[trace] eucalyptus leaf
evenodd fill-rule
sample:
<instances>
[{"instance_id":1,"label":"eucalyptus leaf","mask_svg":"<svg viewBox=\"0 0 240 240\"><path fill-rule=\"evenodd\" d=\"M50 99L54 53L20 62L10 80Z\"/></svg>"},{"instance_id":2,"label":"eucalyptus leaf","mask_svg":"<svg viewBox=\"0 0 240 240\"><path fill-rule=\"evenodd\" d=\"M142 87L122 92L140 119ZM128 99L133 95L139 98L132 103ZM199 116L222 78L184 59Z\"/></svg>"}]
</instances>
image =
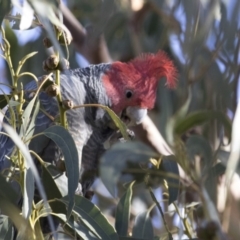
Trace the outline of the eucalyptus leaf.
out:
<instances>
[{"instance_id":1,"label":"eucalyptus leaf","mask_svg":"<svg viewBox=\"0 0 240 240\"><path fill-rule=\"evenodd\" d=\"M19 135L22 137L25 136L23 137L27 138L27 134L26 134L28 130L29 124L31 120L31 116L37 97L37 95L35 95L28 104L24 111L22 115L22 122ZM38 103L35 110L39 110L39 103ZM36 114L34 114L35 116L36 118ZM33 127L32 125L31 128Z\"/></svg>"},{"instance_id":2,"label":"eucalyptus leaf","mask_svg":"<svg viewBox=\"0 0 240 240\"><path fill-rule=\"evenodd\" d=\"M3 20L5 16L6 15L8 14L11 8L11 1L5 0L0 0L0 25L1 25Z\"/></svg>"},{"instance_id":3,"label":"eucalyptus leaf","mask_svg":"<svg viewBox=\"0 0 240 240\"><path fill-rule=\"evenodd\" d=\"M1 213L8 216L11 220L18 231L18 235L22 237L22 239L27 239L32 237L33 240L33 232L28 221L29 220L24 219L21 215L19 208L18 208L11 203L4 199L0 198L0 205Z\"/></svg>"},{"instance_id":4,"label":"eucalyptus leaf","mask_svg":"<svg viewBox=\"0 0 240 240\"><path fill-rule=\"evenodd\" d=\"M7 100L6 96L9 98L10 97L12 96L10 95L8 95L4 96L6 95L0 95L0 109L2 109L8 104L8 100Z\"/></svg>"},{"instance_id":5,"label":"eucalyptus leaf","mask_svg":"<svg viewBox=\"0 0 240 240\"><path fill-rule=\"evenodd\" d=\"M45 194L45 192L42 184L36 167L26 146L22 141L14 129L8 125L4 123L3 122L3 126L5 130L9 135L13 141L20 150L25 160L27 168L28 168L31 170L35 180L36 184L38 188L39 193L45 204L47 204L46 192ZM54 229L54 227L53 222L51 216L48 217L51 230L52 232Z\"/></svg>"},{"instance_id":6,"label":"eucalyptus leaf","mask_svg":"<svg viewBox=\"0 0 240 240\"><path fill-rule=\"evenodd\" d=\"M25 219L29 218L30 215L32 210L32 206L34 195L35 188L34 181L34 177L32 171L30 170L28 166L27 165L24 171L24 181L23 196L23 200L22 213Z\"/></svg>"},{"instance_id":7,"label":"eucalyptus leaf","mask_svg":"<svg viewBox=\"0 0 240 240\"><path fill-rule=\"evenodd\" d=\"M115 230L107 220L101 212L98 207L85 198L80 196L75 195L75 204L73 208L73 212L78 215L81 220L89 229L94 235L98 236L102 239L107 240L117 240L119 239L117 234ZM63 198L63 199L57 201L60 201L69 206L69 202L67 198Z\"/></svg>"},{"instance_id":8,"label":"eucalyptus leaf","mask_svg":"<svg viewBox=\"0 0 240 240\"><path fill-rule=\"evenodd\" d=\"M75 236L75 234L79 237L84 240L91 240L98 239L94 237L95 236L90 235L89 230L84 226L76 223L76 221L73 222L67 221L67 218L65 214L63 214L57 213L59 214L54 213L54 217L55 216L62 222L64 230L71 233L72 232ZM58 235L59 239L64 238L64 234L62 237L59 233Z\"/></svg>"},{"instance_id":9,"label":"eucalyptus leaf","mask_svg":"<svg viewBox=\"0 0 240 240\"><path fill-rule=\"evenodd\" d=\"M116 215L115 226L117 233L121 236L127 236L128 232L129 225L130 221L130 212L132 196L132 189L134 182L132 182L118 203L116 211Z\"/></svg>"},{"instance_id":10,"label":"eucalyptus leaf","mask_svg":"<svg viewBox=\"0 0 240 240\"><path fill-rule=\"evenodd\" d=\"M22 67L26 61L28 59L32 57L38 53L39 52L33 52L31 53L30 53L24 56L19 62L18 69L17 67L16 73L19 74L21 70Z\"/></svg>"},{"instance_id":11,"label":"eucalyptus leaf","mask_svg":"<svg viewBox=\"0 0 240 240\"><path fill-rule=\"evenodd\" d=\"M154 157L158 157L158 154L150 148L144 144L139 142L129 142L125 143L119 143L115 144L112 148L105 152L105 153L101 158L100 171L100 175L101 179L108 190L114 197L115 195L116 185L121 175L123 170L127 167L128 163L131 162L139 164L148 162L150 158Z\"/></svg>"},{"instance_id":12,"label":"eucalyptus leaf","mask_svg":"<svg viewBox=\"0 0 240 240\"><path fill-rule=\"evenodd\" d=\"M227 115L219 111L215 111L203 110L201 111L199 111L193 112L189 114L184 118L180 121L176 123L175 130L176 133L180 135L184 133L188 130L192 128L203 124L208 122L212 120L216 120L223 124L224 127L227 135L230 141L231 137L231 131L232 127L231 122Z\"/></svg>"},{"instance_id":13,"label":"eucalyptus leaf","mask_svg":"<svg viewBox=\"0 0 240 240\"><path fill-rule=\"evenodd\" d=\"M75 192L78 186L80 168L79 170L79 163L78 152L74 141L72 137L68 131L64 128L60 126L53 126L43 131L44 136L45 135L56 143L61 150L63 154L65 162L66 169L66 173L68 177L68 191L69 201L68 212L67 216L69 217L73 208L74 202L74 198Z\"/></svg>"},{"instance_id":14,"label":"eucalyptus leaf","mask_svg":"<svg viewBox=\"0 0 240 240\"><path fill-rule=\"evenodd\" d=\"M118 129L119 129L121 133L124 138L124 139L129 140L130 140L128 135L126 126L116 114L115 112L108 107L103 105L97 104L85 104L80 107L99 107L105 110L109 115L115 124Z\"/></svg>"},{"instance_id":15,"label":"eucalyptus leaf","mask_svg":"<svg viewBox=\"0 0 240 240\"><path fill-rule=\"evenodd\" d=\"M35 127L35 121L40 108L40 102L38 98L37 97L35 104L32 116L31 117L30 121L25 134L24 137L24 139L28 139L32 137L34 133ZM26 118L25 121L27 121Z\"/></svg>"},{"instance_id":16,"label":"eucalyptus leaf","mask_svg":"<svg viewBox=\"0 0 240 240\"><path fill-rule=\"evenodd\" d=\"M175 114L168 122L167 124L166 131L167 139L170 144L170 145L174 145L175 129L176 124L183 119L184 119L187 114L191 102L192 96L192 92L191 88L189 88L188 93L188 97L185 102L181 107Z\"/></svg>"},{"instance_id":17,"label":"eucalyptus leaf","mask_svg":"<svg viewBox=\"0 0 240 240\"><path fill-rule=\"evenodd\" d=\"M4 199L9 202L15 205L16 204L18 203L16 202L19 198L18 194L15 191L12 187L12 185L8 182L6 181L5 177L3 177L0 173L0 199Z\"/></svg>"},{"instance_id":18,"label":"eucalyptus leaf","mask_svg":"<svg viewBox=\"0 0 240 240\"><path fill-rule=\"evenodd\" d=\"M152 209L151 207L149 210L140 214L136 217L135 222L133 227L132 236L136 238L150 239L148 240L150 240L154 238L154 235L152 223L150 218L149 215Z\"/></svg>"},{"instance_id":19,"label":"eucalyptus leaf","mask_svg":"<svg viewBox=\"0 0 240 240\"><path fill-rule=\"evenodd\" d=\"M5 27L5 35L6 39L9 43L10 47L10 55L13 67L15 70L18 65L18 56L20 55L21 49L21 48L18 43L18 40L15 33L14 32L11 28L9 24L6 24ZM9 75L9 79L11 79L11 83L13 83L13 79L12 79L11 75Z\"/></svg>"},{"instance_id":20,"label":"eucalyptus leaf","mask_svg":"<svg viewBox=\"0 0 240 240\"><path fill-rule=\"evenodd\" d=\"M129 140L129 135L128 137L126 126L121 120L110 108L106 107L105 108L105 109L108 113L116 125L120 131L122 135L125 138L123 139Z\"/></svg>"},{"instance_id":21,"label":"eucalyptus leaf","mask_svg":"<svg viewBox=\"0 0 240 240\"><path fill-rule=\"evenodd\" d=\"M175 156L165 156L163 160L161 162L161 166L160 164L159 170L164 172L174 174L175 176L180 178L179 172L178 165L174 157ZM175 201L176 201L178 197L179 191L180 180L177 178L172 178L171 176L167 176L163 178L167 181L168 185L168 190L169 196L168 201L169 205Z\"/></svg>"},{"instance_id":22,"label":"eucalyptus leaf","mask_svg":"<svg viewBox=\"0 0 240 240\"><path fill-rule=\"evenodd\" d=\"M213 161L212 151L211 147L209 143L204 137L196 135L193 135L188 138L186 142L186 150L190 160L195 161L195 156L197 156L198 155L201 159L201 170L206 172L210 167Z\"/></svg>"},{"instance_id":23,"label":"eucalyptus leaf","mask_svg":"<svg viewBox=\"0 0 240 240\"><path fill-rule=\"evenodd\" d=\"M50 171L49 170L50 166L42 166L42 175L41 175L44 188L46 192L47 198L48 200L57 198L61 198L62 196L62 195L53 178Z\"/></svg>"}]
</instances>

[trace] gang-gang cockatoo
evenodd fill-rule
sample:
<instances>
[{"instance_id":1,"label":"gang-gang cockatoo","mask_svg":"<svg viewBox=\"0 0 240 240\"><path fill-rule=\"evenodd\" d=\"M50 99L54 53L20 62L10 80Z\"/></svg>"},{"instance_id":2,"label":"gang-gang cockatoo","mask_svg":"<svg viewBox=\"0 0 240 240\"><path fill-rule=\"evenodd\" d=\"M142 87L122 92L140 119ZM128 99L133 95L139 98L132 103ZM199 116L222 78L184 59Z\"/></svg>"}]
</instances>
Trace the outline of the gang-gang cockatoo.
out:
<instances>
[{"instance_id":1,"label":"gang-gang cockatoo","mask_svg":"<svg viewBox=\"0 0 240 240\"><path fill-rule=\"evenodd\" d=\"M74 105L91 104L99 104L107 106L113 110L126 124L135 124L140 123L147 112L147 109L153 108L155 102L158 80L163 77L167 78L166 85L171 88L175 87L176 83L176 70L172 62L164 52L160 51L155 54L143 54L136 58L126 63L120 62L115 62L107 64L91 65L82 69L68 70L67 73L62 73L60 78L61 82L61 95L63 100L68 100L72 101ZM98 166L98 160L104 150L103 143L117 131L113 123L111 118L106 111L101 108L90 107L72 109L67 111L67 119L68 129L74 140L78 151L80 167L80 179L83 195L89 189L95 179ZM29 146L29 148L34 150L43 160L55 164L62 157L61 152L53 141L44 136L33 139ZM44 91L39 94L41 107L51 116L56 119L59 113L57 101L55 97L51 97ZM10 155L14 148L14 145L11 139L4 135L0 135L0 170L4 168L9 160L5 157ZM55 123L43 111L39 111L36 120L34 134L40 133ZM25 90L32 90L37 88L37 83L34 81L26 85ZM26 98L30 101L31 95L26 92Z\"/></svg>"}]
</instances>

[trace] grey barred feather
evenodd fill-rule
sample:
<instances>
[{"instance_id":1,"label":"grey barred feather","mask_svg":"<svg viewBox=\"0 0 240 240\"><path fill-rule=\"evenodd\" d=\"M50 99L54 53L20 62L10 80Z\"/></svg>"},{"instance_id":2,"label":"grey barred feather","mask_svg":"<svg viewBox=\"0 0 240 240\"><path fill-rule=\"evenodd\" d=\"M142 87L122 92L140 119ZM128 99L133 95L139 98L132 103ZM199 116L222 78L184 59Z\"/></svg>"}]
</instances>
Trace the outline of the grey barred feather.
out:
<instances>
[{"instance_id":1,"label":"grey barred feather","mask_svg":"<svg viewBox=\"0 0 240 240\"><path fill-rule=\"evenodd\" d=\"M103 144L112 134L115 131L108 127L111 120L107 113L101 108L88 107L69 110L67 112L68 128L75 142L79 156L79 161L81 165L81 179L83 194L87 191L92 184L96 175L99 157L102 153L104 151ZM109 69L110 64L101 64L99 65L90 65L88 68L71 70L61 75L61 92L63 100L72 100L75 106L78 105L93 103L97 103L111 107L111 102L106 93L101 80L101 75ZM31 141L29 148L33 150L41 156L46 161L54 164L62 157L61 152L53 141L42 135ZM4 155L10 156L14 148L14 144L9 138L4 135L0 135L0 145L1 149L0 156L0 171L4 168L8 167L10 163ZM39 96L41 107L50 115L56 119L59 113L56 99L47 95L45 92L41 92ZM55 123L45 114L40 110L36 119L35 131L34 134L40 133ZM25 90L33 90L37 88L36 82L31 82L25 86ZM26 97L30 101L30 94L28 93Z\"/></svg>"}]
</instances>

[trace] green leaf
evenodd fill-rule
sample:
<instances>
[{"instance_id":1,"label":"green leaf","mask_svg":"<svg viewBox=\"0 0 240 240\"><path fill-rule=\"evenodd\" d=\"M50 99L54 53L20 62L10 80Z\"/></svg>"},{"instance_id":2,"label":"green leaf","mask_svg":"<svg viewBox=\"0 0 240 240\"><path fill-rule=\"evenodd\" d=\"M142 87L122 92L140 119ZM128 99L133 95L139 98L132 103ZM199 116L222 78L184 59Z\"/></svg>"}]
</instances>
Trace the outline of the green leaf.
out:
<instances>
[{"instance_id":1,"label":"green leaf","mask_svg":"<svg viewBox=\"0 0 240 240\"><path fill-rule=\"evenodd\" d=\"M137 164L143 163L147 163L151 157L158 157L158 154L150 148L144 144L139 142L129 142L125 143L119 143L115 144L112 148L105 152L101 158L100 171L100 175L101 179L108 190L115 197L115 191L118 180L121 175L123 170L127 167L128 162L139 163Z\"/></svg>"},{"instance_id":2,"label":"green leaf","mask_svg":"<svg viewBox=\"0 0 240 240\"><path fill-rule=\"evenodd\" d=\"M6 39L9 43L10 47L10 57L12 62L13 68L13 69L17 69L16 68L18 64L18 57L21 53L22 46L21 48L19 45L18 40L16 35L13 30L12 30L10 25L6 22L5 29L5 35ZM11 83L13 83L13 79L10 78L10 74L9 76Z\"/></svg>"},{"instance_id":3,"label":"green leaf","mask_svg":"<svg viewBox=\"0 0 240 240\"><path fill-rule=\"evenodd\" d=\"M121 133L124 138L124 139L129 140L129 137L127 133L127 130L126 126L121 120L110 108L107 107L103 108L106 110L114 122L116 126L117 126Z\"/></svg>"},{"instance_id":4,"label":"green leaf","mask_svg":"<svg viewBox=\"0 0 240 240\"><path fill-rule=\"evenodd\" d=\"M12 100L10 100L8 104L9 106L14 107L18 106L20 103L20 102Z\"/></svg>"},{"instance_id":5,"label":"green leaf","mask_svg":"<svg viewBox=\"0 0 240 240\"><path fill-rule=\"evenodd\" d=\"M30 215L32 210L32 204L34 196L35 187L34 182L34 177L32 172L29 167L30 166L26 166L25 170L24 171L24 180L23 197L23 202L22 211L23 217L27 219Z\"/></svg>"},{"instance_id":6,"label":"green leaf","mask_svg":"<svg viewBox=\"0 0 240 240\"><path fill-rule=\"evenodd\" d=\"M48 167L43 165L42 168L42 180L45 191L46 193L48 201L49 200L57 198L62 198L62 195L55 182L49 170L49 168L52 166L48 166ZM59 173L58 175L60 175Z\"/></svg>"},{"instance_id":7,"label":"green leaf","mask_svg":"<svg viewBox=\"0 0 240 240\"><path fill-rule=\"evenodd\" d=\"M12 230L14 230L13 225L8 216L2 215L0 215L0 239L5 240L12 240L14 235L14 231Z\"/></svg>"},{"instance_id":8,"label":"green leaf","mask_svg":"<svg viewBox=\"0 0 240 240\"><path fill-rule=\"evenodd\" d=\"M7 95L6 96L4 95L0 95L0 109L3 109L8 103L8 99L5 97L7 96L8 98L11 97L11 95Z\"/></svg>"},{"instance_id":9,"label":"green leaf","mask_svg":"<svg viewBox=\"0 0 240 240\"><path fill-rule=\"evenodd\" d=\"M18 67L16 73L18 75L20 73L21 69L26 61L28 59L32 57L38 53L39 52L34 52L30 53L24 56L19 62Z\"/></svg>"},{"instance_id":10,"label":"green leaf","mask_svg":"<svg viewBox=\"0 0 240 240\"><path fill-rule=\"evenodd\" d=\"M204 184L209 196L214 203L215 205L217 202L217 189L219 182L219 177L225 173L226 169L226 167L221 163L217 163L217 164L210 168L208 172L207 173L207 177L205 180Z\"/></svg>"},{"instance_id":11,"label":"green leaf","mask_svg":"<svg viewBox=\"0 0 240 240\"><path fill-rule=\"evenodd\" d=\"M30 126L30 121L33 122L36 120L34 118L34 121L31 121L31 114L34 107L35 102L37 98L37 93L30 102L29 102L22 115L22 122L19 135L21 137L25 136L23 137L26 139L28 138L27 133ZM34 113L35 118L39 110L39 101L38 101L34 110L35 114ZM31 124L31 128L33 125L34 124Z\"/></svg>"},{"instance_id":12,"label":"green leaf","mask_svg":"<svg viewBox=\"0 0 240 240\"><path fill-rule=\"evenodd\" d=\"M165 173L169 173L173 174L177 177L181 177L179 175L179 171L177 163L174 156L165 156L163 160L162 158L161 164L159 168L159 170L164 172ZM175 201L176 201L179 193L179 189L178 187L180 184L180 180L172 177L171 176L167 176L163 178L167 181L168 185L169 200L168 198L169 205Z\"/></svg>"},{"instance_id":13,"label":"green leaf","mask_svg":"<svg viewBox=\"0 0 240 240\"><path fill-rule=\"evenodd\" d=\"M3 123L3 126L5 130L9 135L13 142L14 142L21 152L24 158L26 167L30 169L35 179L36 184L38 188L39 193L45 204L47 204L47 200L45 192L39 176L39 174L36 167L26 146L22 141L16 132L12 127L8 125ZM50 221L50 227L52 231L54 230L53 223L50 218L49 223Z\"/></svg>"},{"instance_id":14,"label":"green leaf","mask_svg":"<svg viewBox=\"0 0 240 240\"><path fill-rule=\"evenodd\" d=\"M121 236L127 236L130 219L130 212L132 196L132 189L134 182L132 182L125 193L124 194L121 198L117 206L116 213L116 218L115 226L117 233Z\"/></svg>"},{"instance_id":15,"label":"green leaf","mask_svg":"<svg viewBox=\"0 0 240 240\"><path fill-rule=\"evenodd\" d=\"M6 14L8 14L9 10L10 12L11 6L11 1L5 0L0 0L0 27L1 25L3 20Z\"/></svg>"},{"instance_id":16,"label":"green leaf","mask_svg":"<svg viewBox=\"0 0 240 240\"><path fill-rule=\"evenodd\" d=\"M187 114L191 102L192 96L192 92L190 87L188 90L188 97L184 104L181 107L175 114L173 117L171 117L166 126L166 133L167 139L170 144L170 145L174 145L175 131L175 127L177 123L178 122L185 118L185 117Z\"/></svg>"},{"instance_id":17,"label":"green leaf","mask_svg":"<svg viewBox=\"0 0 240 240\"><path fill-rule=\"evenodd\" d=\"M204 170L205 168L205 172L207 171L212 164L212 151L211 147L209 143L204 137L196 135L192 135L194 136L190 136L186 142L186 150L188 154L190 161L191 159L194 163L195 157L197 155L201 157L201 170Z\"/></svg>"},{"instance_id":18,"label":"green leaf","mask_svg":"<svg viewBox=\"0 0 240 240\"><path fill-rule=\"evenodd\" d=\"M153 207L152 207L147 211L142 213L137 216L135 222L133 229L132 234L133 237L138 238L148 239L150 240L154 238L154 235L152 223L150 217L149 219L149 215Z\"/></svg>"},{"instance_id":19,"label":"green leaf","mask_svg":"<svg viewBox=\"0 0 240 240\"><path fill-rule=\"evenodd\" d=\"M0 199L6 199L6 201L10 202L15 205L19 199L20 198L13 188L12 189L12 185L8 182L7 182L5 178L0 174Z\"/></svg>"},{"instance_id":20,"label":"green leaf","mask_svg":"<svg viewBox=\"0 0 240 240\"><path fill-rule=\"evenodd\" d=\"M69 233L69 232L73 234L71 235L75 235L75 234L79 237L84 240L95 240L98 238L92 237L94 236L90 235L89 230L83 225L78 224L75 220L74 222L67 221L67 219L66 215L58 213L59 214L55 214L55 212L53 215L59 218L59 219L62 223L62 225L65 231ZM59 239L63 239L65 235L61 236L60 233L58 235Z\"/></svg>"},{"instance_id":21,"label":"green leaf","mask_svg":"<svg viewBox=\"0 0 240 240\"><path fill-rule=\"evenodd\" d=\"M71 213L74 203L74 198L75 192L78 186L79 176L79 163L78 152L74 141L72 137L68 131L64 128L60 126L53 126L43 131L44 136L45 135L56 143L61 150L63 154L65 162L66 169L66 173L68 177L68 191L69 201L68 212L67 216L69 217Z\"/></svg>"},{"instance_id":22,"label":"green leaf","mask_svg":"<svg viewBox=\"0 0 240 240\"><path fill-rule=\"evenodd\" d=\"M104 109L109 115L115 124L118 129L119 129L121 133L124 138L124 139L129 140L130 140L127 132L127 128L126 126L121 120L115 113L116 112L112 111L109 107L103 105L97 104L83 104L85 105L81 105L81 107L98 107Z\"/></svg>"},{"instance_id":23,"label":"green leaf","mask_svg":"<svg viewBox=\"0 0 240 240\"><path fill-rule=\"evenodd\" d=\"M189 114L184 118L180 121L176 123L175 128L175 132L180 135L184 133L188 130L194 127L202 124L212 120L217 120L221 122L225 128L229 141L231 138L231 131L232 127L230 119L227 116L227 115L219 111L213 111L204 110L200 111L197 111Z\"/></svg>"},{"instance_id":24,"label":"green leaf","mask_svg":"<svg viewBox=\"0 0 240 240\"><path fill-rule=\"evenodd\" d=\"M79 196L75 195L75 204L73 210L74 213L80 218L84 225L88 227L88 228L94 235L99 236L100 239L109 240L118 240L119 238L115 230L101 212L98 207L88 200L86 198ZM68 205L69 203L67 199L68 198L62 198L64 199L58 200Z\"/></svg>"},{"instance_id":25,"label":"green leaf","mask_svg":"<svg viewBox=\"0 0 240 240\"><path fill-rule=\"evenodd\" d=\"M27 128L26 132L24 136L24 139L28 139L31 138L34 133L35 129L35 122L37 115L39 112L40 106L40 102L38 98L36 101L35 107L34 105L34 110L30 120L30 122ZM27 121L26 118L25 121Z\"/></svg>"},{"instance_id":26,"label":"green leaf","mask_svg":"<svg viewBox=\"0 0 240 240\"><path fill-rule=\"evenodd\" d=\"M9 216L9 217L18 231L18 235L20 236L20 239L33 239L33 232L28 221L22 217L19 209L10 202L9 202L5 199L0 198L0 205L1 213L5 215Z\"/></svg>"}]
</instances>

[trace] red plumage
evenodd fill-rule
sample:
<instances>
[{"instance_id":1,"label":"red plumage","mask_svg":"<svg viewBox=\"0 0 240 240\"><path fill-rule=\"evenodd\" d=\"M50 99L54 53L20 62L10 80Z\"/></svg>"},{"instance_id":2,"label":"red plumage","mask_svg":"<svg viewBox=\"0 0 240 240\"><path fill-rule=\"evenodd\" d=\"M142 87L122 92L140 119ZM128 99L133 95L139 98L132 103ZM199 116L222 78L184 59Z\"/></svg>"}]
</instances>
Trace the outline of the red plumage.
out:
<instances>
[{"instance_id":1,"label":"red plumage","mask_svg":"<svg viewBox=\"0 0 240 240\"><path fill-rule=\"evenodd\" d=\"M160 50L157 54L143 54L132 60L127 63L117 62L113 63L111 69L103 77L103 82L107 92L111 99L113 104L112 108L116 113L120 112L128 106L138 106L142 108L151 109L154 105L156 97L156 93L158 80L162 77L166 77L167 80L166 85L170 88L176 88L176 80L177 72L175 67L172 61L168 57L166 53ZM133 94L131 98L126 98L126 91L130 90Z\"/></svg>"}]
</instances>

